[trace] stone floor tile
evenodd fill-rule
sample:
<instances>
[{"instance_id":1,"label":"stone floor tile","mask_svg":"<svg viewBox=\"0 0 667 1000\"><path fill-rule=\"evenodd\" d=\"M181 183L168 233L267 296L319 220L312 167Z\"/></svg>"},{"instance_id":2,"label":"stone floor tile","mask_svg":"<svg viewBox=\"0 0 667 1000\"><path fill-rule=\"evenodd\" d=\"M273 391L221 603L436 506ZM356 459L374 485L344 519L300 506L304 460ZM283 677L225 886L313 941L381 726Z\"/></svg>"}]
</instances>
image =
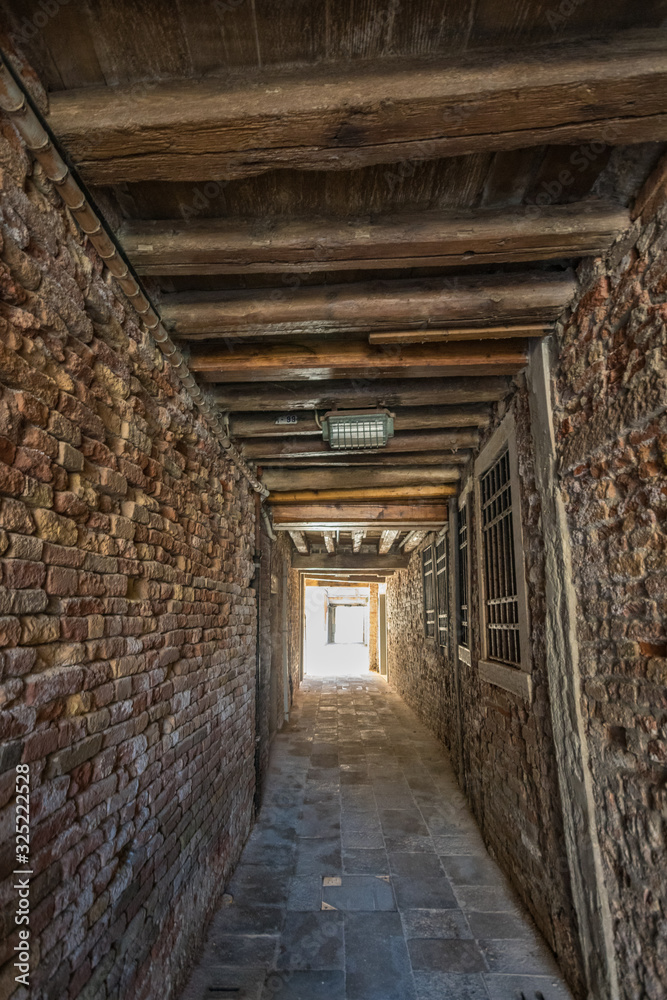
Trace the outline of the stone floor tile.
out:
<instances>
[{"instance_id":1,"label":"stone floor tile","mask_svg":"<svg viewBox=\"0 0 667 1000\"><path fill-rule=\"evenodd\" d=\"M204 998L225 996L218 990L239 990L228 995L236 1000L260 1000L267 975L266 968L239 968L211 963L205 966L198 965L181 995L179 1000L200 1000Z\"/></svg>"},{"instance_id":2,"label":"stone floor tile","mask_svg":"<svg viewBox=\"0 0 667 1000\"><path fill-rule=\"evenodd\" d=\"M479 946L485 957L490 972L498 973L544 975L548 976L558 974L558 969L552 954L546 946L540 940L518 939L479 940Z\"/></svg>"},{"instance_id":3,"label":"stone floor tile","mask_svg":"<svg viewBox=\"0 0 667 1000\"><path fill-rule=\"evenodd\" d=\"M392 874L399 876L422 878L440 877L444 874L438 856L422 852L408 853L389 852L388 856Z\"/></svg>"},{"instance_id":4,"label":"stone floor tile","mask_svg":"<svg viewBox=\"0 0 667 1000\"><path fill-rule=\"evenodd\" d=\"M450 909L458 907L457 901L449 881L443 876L420 879L405 877L392 877L392 882L399 910L428 908L433 909Z\"/></svg>"},{"instance_id":5,"label":"stone floor tile","mask_svg":"<svg viewBox=\"0 0 667 1000\"><path fill-rule=\"evenodd\" d=\"M346 1000L345 985L345 977L343 971L289 971L275 973L268 977L262 996L262 1000Z\"/></svg>"},{"instance_id":6,"label":"stone floor tile","mask_svg":"<svg viewBox=\"0 0 667 1000\"><path fill-rule=\"evenodd\" d=\"M538 932L532 923L525 917L517 912L483 912L469 911L466 916L474 936L479 939L516 939L520 938L532 940L538 936Z\"/></svg>"},{"instance_id":7,"label":"stone floor tile","mask_svg":"<svg viewBox=\"0 0 667 1000\"><path fill-rule=\"evenodd\" d=\"M462 911L457 909L422 909L404 909L401 914L404 928L404 932L407 939L416 938L448 939L453 938L470 939L474 936Z\"/></svg>"},{"instance_id":8,"label":"stone floor tile","mask_svg":"<svg viewBox=\"0 0 667 1000\"><path fill-rule=\"evenodd\" d=\"M484 957L478 945L474 940L456 939L435 939L413 938L408 943L410 958L413 969L417 970L467 974L472 973L481 973L487 969Z\"/></svg>"},{"instance_id":9,"label":"stone floor tile","mask_svg":"<svg viewBox=\"0 0 667 1000\"><path fill-rule=\"evenodd\" d=\"M323 902L328 904L341 911L388 911L396 909L393 890L389 881L381 877L370 875L346 875L341 878L341 884L332 886L323 885L322 896Z\"/></svg>"},{"instance_id":10,"label":"stone floor tile","mask_svg":"<svg viewBox=\"0 0 667 1000\"><path fill-rule=\"evenodd\" d=\"M424 853L435 854L435 850L432 838L429 836L413 835L389 835L385 834L384 840L387 851L394 853Z\"/></svg>"},{"instance_id":11,"label":"stone floor tile","mask_svg":"<svg viewBox=\"0 0 667 1000\"><path fill-rule=\"evenodd\" d=\"M523 916L516 896L510 888L503 886L486 886L454 885L454 891L461 907L464 911L493 912L507 911Z\"/></svg>"},{"instance_id":12,"label":"stone floor tile","mask_svg":"<svg viewBox=\"0 0 667 1000\"><path fill-rule=\"evenodd\" d=\"M316 874L307 876L294 876L290 882L286 906L288 911L298 911L317 912L321 910L322 897L321 892L321 876Z\"/></svg>"},{"instance_id":13,"label":"stone floor tile","mask_svg":"<svg viewBox=\"0 0 667 1000\"><path fill-rule=\"evenodd\" d=\"M466 975L415 970L414 976L417 1000L488 1000L488 995L484 981L480 974Z\"/></svg>"},{"instance_id":14,"label":"stone floor tile","mask_svg":"<svg viewBox=\"0 0 667 1000\"><path fill-rule=\"evenodd\" d=\"M321 911L317 913L288 913L281 935L277 964L278 969L305 970L344 970L343 914L330 911Z\"/></svg>"},{"instance_id":15,"label":"stone floor tile","mask_svg":"<svg viewBox=\"0 0 667 1000\"><path fill-rule=\"evenodd\" d=\"M296 857L294 873L298 876L315 874L323 876L341 874L342 870L341 855L341 840L337 837L327 837L325 838L300 838L297 843Z\"/></svg>"},{"instance_id":16,"label":"stone floor tile","mask_svg":"<svg viewBox=\"0 0 667 1000\"><path fill-rule=\"evenodd\" d=\"M381 829L373 828L362 830L353 830L343 829L341 836L343 849L383 849L385 845L385 841Z\"/></svg>"},{"instance_id":17,"label":"stone floor tile","mask_svg":"<svg viewBox=\"0 0 667 1000\"><path fill-rule=\"evenodd\" d=\"M455 855L451 856L439 856L444 870L454 885L470 886L474 885L483 886L504 886L507 881L497 865L490 856L474 855Z\"/></svg>"},{"instance_id":18,"label":"stone floor tile","mask_svg":"<svg viewBox=\"0 0 667 1000\"><path fill-rule=\"evenodd\" d=\"M433 840L436 852L440 855L446 856L457 855L475 855L480 854L484 856L488 853L481 836L477 830L466 829L452 833L440 835L433 833Z\"/></svg>"},{"instance_id":19,"label":"stone floor tile","mask_svg":"<svg viewBox=\"0 0 667 1000\"><path fill-rule=\"evenodd\" d=\"M388 858L385 849L351 849L343 848L343 869L345 874L356 875L389 875L390 871Z\"/></svg>"},{"instance_id":20,"label":"stone floor tile","mask_svg":"<svg viewBox=\"0 0 667 1000\"><path fill-rule=\"evenodd\" d=\"M345 921L346 1000L415 1000L414 983L406 944L402 931L401 922L398 913L385 913L363 914L346 914Z\"/></svg>"},{"instance_id":21,"label":"stone floor tile","mask_svg":"<svg viewBox=\"0 0 667 1000\"><path fill-rule=\"evenodd\" d=\"M262 967L271 968L274 964L277 952L279 940L279 934L252 935L232 934L215 934L206 947L206 954L211 956L216 964L223 965Z\"/></svg>"},{"instance_id":22,"label":"stone floor tile","mask_svg":"<svg viewBox=\"0 0 667 1000\"><path fill-rule=\"evenodd\" d=\"M285 910L276 906L250 906L234 902L218 911L214 917L209 927L209 941L215 934L267 934L280 932L285 919Z\"/></svg>"},{"instance_id":23,"label":"stone floor tile","mask_svg":"<svg viewBox=\"0 0 667 1000\"><path fill-rule=\"evenodd\" d=\"M522 975L485 974L483 978L489 995L490 1000L515 1000L522 997L526 1000L573 1000L571 993L559 977L553 977Z\"/></svg>"}]
</instances>

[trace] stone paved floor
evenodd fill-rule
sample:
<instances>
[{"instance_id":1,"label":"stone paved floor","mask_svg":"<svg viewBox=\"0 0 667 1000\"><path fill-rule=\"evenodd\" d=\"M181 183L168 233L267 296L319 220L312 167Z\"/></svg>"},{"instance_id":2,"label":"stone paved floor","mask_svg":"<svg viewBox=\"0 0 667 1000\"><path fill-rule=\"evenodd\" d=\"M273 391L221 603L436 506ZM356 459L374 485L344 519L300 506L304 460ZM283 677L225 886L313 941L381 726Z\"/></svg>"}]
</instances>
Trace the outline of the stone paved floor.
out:
<instances>
[{"instance_id":1,"label":"stone paved floor","mask_svg":"<svg viewBox=\"0 0 667 1000\"><path fill-rule=\"evenodd\" d=\"M201 957L181 1000L210 1000L215 997L254 1000L569 1000L570 996L548 950L485 849L441 746L381 679L371 677L305 681L289 725L276 737L264 806L227 890L234 902L218 910Z\"/></svg>"}]
</instances>

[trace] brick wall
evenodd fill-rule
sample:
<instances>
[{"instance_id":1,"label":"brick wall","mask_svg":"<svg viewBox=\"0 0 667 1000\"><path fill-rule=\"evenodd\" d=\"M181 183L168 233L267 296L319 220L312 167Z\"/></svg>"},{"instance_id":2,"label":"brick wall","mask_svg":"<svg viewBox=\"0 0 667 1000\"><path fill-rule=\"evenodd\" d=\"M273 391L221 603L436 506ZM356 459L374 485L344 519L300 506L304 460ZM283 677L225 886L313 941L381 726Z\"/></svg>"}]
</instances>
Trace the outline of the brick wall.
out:
<instances>
[{"instance_id":1,"label":"brick wall","mask_svg":"<svg viewBox=\"0 0 667 1000\"><path fill-rule=\"evenodd\" d=\"M32 999L128 1000L171 991L190 956L197 934L245 840L252 814L255 645L255 616L253 591L254 501L245 482L224 459L189 400L75 228L37 168L34 172L10 128L0 138L1 205L0 406L0 748L2 966L0 998L27 996L22 987L15 991L13 961L15 893L11 890L14 764L29 762L32 782Z\"/></svg>"},{"instance_id":2,"label":"brick wall","mask_svg":"<svg viewBox=\"0 0 667 1000\"><path fill-rule=\"evenodd\" d=\"M597 261L582 271L583 288L572 314L559 328L555 418L565 497L573 545L583 701L593 776L599 836L613 922L623 1000L657 1000L667 994L666 908L667 898L665 782L667 775L667 337L665 330L667 281L667 206L655 216L635 225L606 262Z\"/></svg>"}]
</instances>

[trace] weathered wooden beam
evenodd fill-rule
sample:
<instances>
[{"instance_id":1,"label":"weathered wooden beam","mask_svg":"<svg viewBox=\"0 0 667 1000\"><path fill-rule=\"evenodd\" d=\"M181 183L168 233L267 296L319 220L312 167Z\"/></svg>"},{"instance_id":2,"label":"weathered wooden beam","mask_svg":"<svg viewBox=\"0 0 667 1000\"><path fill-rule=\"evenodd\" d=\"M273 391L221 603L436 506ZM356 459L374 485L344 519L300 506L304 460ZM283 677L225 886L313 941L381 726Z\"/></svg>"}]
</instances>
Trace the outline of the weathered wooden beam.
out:
<instances>
[{"instance_id":1,"label":"weathered wooden beam","mask_svg":"<svg viewBox=\"0 0 667 1000\"><path fill-rule=\"evenodd\" d=\"M489 342L465 342L452 344L412 345L405 347L374 347L364 342L332 342L312 344L266 345L245 345L233 351L212 349L193 352L189 360L189 368L204 381L216 382L289 380L345 379L350 378L379 379L392 377L415 378L447 376L513 375L526 365L525 341L508 340Z\"/></svg>"},{"instance_id":2,"label":"weathered wooden beam","mask_svg":"<svg viewBox=\"0 0 667 1000\"><path fill-rule=\"evenodd\" d=\"M363 468L290 470L268 469L262 474L261 481L271 491L289 491L301 489L338 489L360 487L439 484L457 482L461 476L458 468L444 467L412 467L391 469L382 467L373 469Z\"/></svg>"},{"instance_id":3,"label":"weathered wooden beam","mask_svg":"<svg viewBox=\"0 0 667 1000\"><path fill-rule=\"evenodd\" d=\"M336 548L335 539L335 533L331 531L326 531L322 533L324 542L327 552L331 554L335 553Z\"/></svg>"},{"instance_id":4,"label":"weathered wooden beam","mask_svg":"<svg viewBox=\"0 0 667 1000\"><path fill-rule=\"evenodd\" d=\"M380 405L409 407L431 405L474 404L496 401L505 397L511 389L511 380L505 377L488 376L463 378L433 378L414 380L395 379L347 381L343 379L306 384L302 381L272 384L269 392L266 385L259 386L253 381L214 387L213 394L222 409L237 411L286 411L361 407Z\"/></svg>"},{"instance_id":5,"label":"weathered wooden beam","mask_svg":"<svg viewBox=\"0 0 667 1000\"><path fill-rule=\"evenodd\" d=\"M388 280L330 285L178 293L164 297L160 307L163 320L174 336L193 341L227 337L232 338L317 336L454 325L553 322L572 298L577 287L573 271L556 272L530 271L516 274L476 275L465 274L444 278Z\"/></svg>"},{"instance_id":6,"label":"weathered wooden beam","mask_svg":"<svg viewBox=\"0 0 667 1000\"><path fill-rule=\"evenodd\" d=\"M351 578L343 575L339 577L326 577L318 576L313 579L306 577L306 586L321 586L330 587L332 586L360 588L371 583L377 583L386 582L387 576L385 575L376 574Z\"/></svg>"},{"instance_id":7,"label":"weathered wooden beam","mask_svg":"<svg viewBox=\"0 0 667 1000\"><path fill-rule=\"evenodd\" d=\"M328 555L328 553L320 553L307 556L295 555L292 560L292 565L294 569L304 570L355 569L369 570L398 569L406 568L409 560L407 555L392 555L380 556L370 553Z\"/></svg>"},{"instance_id":8,"label":"weathered wooden beam","mask_svg":"<svg viewBox=\"0 0 667 1000\"><path fill-rule=\"evenodd\" d=\"M667 124L663 99L667 82L667 60L664 37L657 31L619 34L603 41L553 44L508 52L467 53L430 62L400 59L298 69L291 74L260 72L255 76L177 81L162 80L159 87L96 87L50 94L49 123L88 183L106 185L138 180L197 181L248 176L281 167L293 169L356 169L367 164L390 163L552 143L565 144L595 141L629 143L667 140Z\"/></svg>"},{"instance_id":9,"label":"weathered wooden beam","mask_svg":"<svg viewBox=\"0 0 667 1000\"><path fill-rule=\"evenodd\" d=\"M273 438L298 436L309 437L322 437L322 432L315 419L314 413L298 412L287 414L276 411L272 413L232 414L230 420L230 434L236 438L269 437ZM424 429L438 429L452 427L486 427L489 422L489 412L486 406L444 406L425 408L395 408L394 413L394 425L396 431Z\"/></svg>"},{"instance_id":10,"label":"weathered wooden beam","mask_svg":"<svg viewBox=\"0 0 667 1000\"><path fill-rule=\"evenodd\" d=\"M351 533L352 539L352 544L353 552L356 553L360 551L361 546L366 534L366 528L359 528L361 529L356 529Z\"/></svg>"},{"instance_id":11,"label":"weathered wooden beam","mask_svg":"<svg viewBox=\"0 0 667 1000\"><path fill-rule=\"evenodd\" d=\"M378 545L378 555L386 555L390 550L394 542L400 533L400 531L396 529L389 530L384 530L381 535Z\"/></svg>"},{"instance_id":12,"label":"weathered wooden beam","mask_svg":"<svg viewBox=\"0 0 667 1000\"><path fill-rule=\"evenodd\" d=\"M268 458L260 462L262 469L277 468L347 468L362 467L371 469L384 466L388 467L424 465L441 466L465 465L472 453L466 449L455 452L424 451L411 453L399 453L393 452L387 455L368 453L358 455L346 454L338 456L334 453L324 453L316 457L295 458L291 457Z\"/></svg>"},{"instance_id":13,"label":"weathered wooden beam","mask_svg":"<svg viewBox=\"0 0 667 1000\"><path fill-rule=\"evenodd\" d=\"M303 531L291 530L289 533L296 550L300 553L306 555L309 553L309 547Z\"/></svg>"},{"instance_id":14,"label":"weathered wooden beam","mask_svg":"<svg viewBox=\"0 0 667 1000\"><path fill-rule=\"evenodd\" d=\"M315 271L369 268L373 269L520 262L597 255L610 247L617 235L629 226L629 212L623 207L590 202L561 205L517 206L503 211L481 210L463 217L433 211L421 214L404 214L361 221L333 219L314 219L294 221L288 217L274 217L261 233L254 220L200 218L194 221L174 220L131 221L124 224L119 234L123 248L139 275L229 274Z\"/></svg>"},{"instance_id":15,"label":"weathered wooden beam","mask_svg":"<svg viewBox=\"0 0 667 1000\"><path fill-rule=\"evenodd\" d=\"M274 531L279 532L288 532L292 529L305 531L311 533L321 532L325 530L337 530L343 532L350 531L358 527L366 527L368 531L379 527L375 521L368 521L362 519L343 520L329 519L325 521L283 521L279 523L274 520ZM447 521L446 513L444 518L418 521L412 520L402 521L382 520L382 527L399 529L403 531L421 527L429 530L439 530Z\"/></svg>"},{"instance_id":16,"label":"weathered wooden beam","mask_svg":"<svg viewBox=\"0 0 667 1000\"><path fill-rule=\"evenodd\" d=\"M390 344L411 344L485 340L498 340L516 338L531 338L545 336L549 331L547 324L536 324L469 327L378 332L369 334L368 340L371 345Z\"/></svg>"},{"instance_id":17,"label":"weathered wooden beam","mask_svg":"<svg viewBox=\"0 0 667 1000\"><path fill-rule=\"evenodd\" d=\"M355 527L378 527L378 521L384 529L398 527L406 528L429 524L445 523L447 519L447 504L419 502L412 503L395 501L323 502L304 504L280 504L274 500L270 504L275 527L282 525L299 530L349 530Z\"/></svg>"},{"instance_id":18,"label":"weathered wooden beam","mask_svg":"<svg viewBox=\"0 0 667 1000\"><path fill-rule=\"evenodd\" d=\"M376 452L363 453L371 457L397 453L427 451L441 451L475 448L479 442L479 435L476 429L462 430L431 430L398 433L388 440L386 446ZM332 449L328 443L322 439L312 439L296 437L277 439L251 439L243 442L243 453L246 458L260 461L266 459L268 465L271 460L281 457L295 457L301 458L350 454L360 456L359 450L348 452L340 449Z\"/></svg>"},{"instance_id":19,"label":"weathered wooden beam","mask_svg":"<svg viewBox=\"0 0 667 1000\"><path fill-rule=\"evenodd\" d=\"M411 531L404 541L402 542L400 546L405 553L408 553L414 550L423 540L429 531L423 529Z\"/></svg>"},{"instance_id":20,"label":"weathered wooden beam","mask_svg":"<svg viewBox=\"0 0 667 1000\"><path fill-rule=\"evenodd\" d=\"M332 489L287 491L276 494L277 501L281 504L294 503L298 504L349 500L356 502L370 500L440 500L457 494L457 486L444 484L438 485L387 487L362 487L354 489Z\"/></svg>"}]
</instances>

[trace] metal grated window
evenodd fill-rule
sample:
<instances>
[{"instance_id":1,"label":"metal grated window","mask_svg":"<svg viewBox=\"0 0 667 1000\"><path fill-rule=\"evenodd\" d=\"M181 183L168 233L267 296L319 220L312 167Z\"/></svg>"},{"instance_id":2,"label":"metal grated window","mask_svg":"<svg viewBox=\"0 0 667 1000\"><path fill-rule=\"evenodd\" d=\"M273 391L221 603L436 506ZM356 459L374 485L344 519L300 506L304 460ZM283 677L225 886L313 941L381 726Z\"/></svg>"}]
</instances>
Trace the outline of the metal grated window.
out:
<instances>
[{"instance_id":1,"label":"metal grated window","mask_svg":"<svg viewBox=\"0 0 667 1000\"><path fill-rule=\"evenodd\" d=\"M512 499L510 480L510 453L506 449L482 477L480 483L482 546L485 589L485 621L487 654L490 659L514 666L521 665L519 606L514 545Z\"/></svg>"},{"instance_id":2,"label":"metal grated window","mask_svg":"<svg viewBox=\"0 0 667 1000\"><path fill-rule=\"evenodd\" d=\"M426 637L434 638L436 626L435 595L434 563L433 556L433 548L430 544L422 553L423 594L424 608L424 624Z\"/></svg>"},{"instance_id":3,"label":"metal grated window","mask_svg":"<svg viewBox=\"0 0 667 1000\"><path fill-rule=\"evenodd\" d=\"M459 512L458 539L459 560L458 575L458 606L459 628L459 645L468 648L470 644L469 625L469 580L468 569L469 547L468 520L468 504L464 501Z\"/></svg>"},{"instance_id":4,"label":"metal grated window","mask_svg":"<svg viewBox=\"0 0 667 1000\"><path fill-rule=\"evenodd\" d=\"M435 549L437 604L437 624L438 640L441 647L447 647L449 631L449 569L448 546L448 534L438 541Z\"/></svg>"}]
</instances>

